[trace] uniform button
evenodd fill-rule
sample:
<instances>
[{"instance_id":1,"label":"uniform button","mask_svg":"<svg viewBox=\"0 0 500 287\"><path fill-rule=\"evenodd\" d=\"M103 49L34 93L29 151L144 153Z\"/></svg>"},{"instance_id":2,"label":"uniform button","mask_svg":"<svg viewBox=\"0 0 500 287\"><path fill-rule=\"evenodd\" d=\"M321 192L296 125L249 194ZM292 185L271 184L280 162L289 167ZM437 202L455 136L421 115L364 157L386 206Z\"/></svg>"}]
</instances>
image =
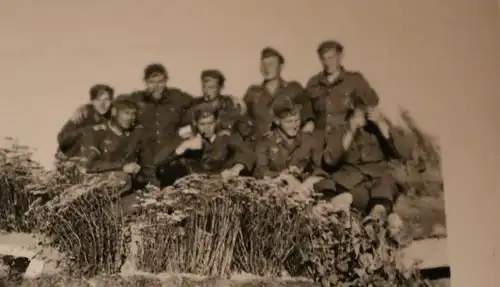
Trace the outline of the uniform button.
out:
<instances>
[{"instance_id":1,"label":"uniform button","mask_svg":"<svg viewBox=\"0 0 500 287\"><path fill-rule=\"evenodd\" d=\"M156 134L159 135L160 133L160 131L157 131Z\"/></svg>"}]
</instances>

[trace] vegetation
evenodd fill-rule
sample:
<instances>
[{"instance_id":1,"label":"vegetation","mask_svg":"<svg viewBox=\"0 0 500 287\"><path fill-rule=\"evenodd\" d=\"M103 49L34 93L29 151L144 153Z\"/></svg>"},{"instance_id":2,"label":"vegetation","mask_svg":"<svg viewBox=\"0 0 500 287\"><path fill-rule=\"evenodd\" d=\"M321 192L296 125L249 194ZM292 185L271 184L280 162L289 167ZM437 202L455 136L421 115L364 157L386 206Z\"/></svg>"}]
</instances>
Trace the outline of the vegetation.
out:
<instances>
[{"instance_id":1,"label":"vegetation","mask_svg":"<svg viewBox=\"0 0 500 287\"><path fill-rule=\"evenodd\" d=\"M146 283L118 283L104 275L115 276L128 264L138 271L176 274L189 273L222 279L235 274L247 273L277 278L285 272L294 277L306 277L323 286L431 286L419 276L417 270L407 270L401 266L396 253L398 244L388 236L385 227L379 224L363 225L356 213L348 218L332 212L321 198L305 198L290 191L287 187L251 178L242 177L227 181L215 176L193 175L181 179L173 186L163 190L146 190L141 193L141 201L133 217L111 211L122 183L115 179L80 174L75 165L67 162L59 164L55 170L47 171L31 159L30 150L10 140L9 148L0 149L0 229L8 231L29 232L41 232L50 238L50 243L65 254L64 265L67 276L37 279L37 283L23 282L29 286L57 286L63 280L82 277L108 280L105 286L162 286L153 279L132 279L137 280L153 280ZM409 115L404 111L403 116L406 126L398 128L415 147L411 156L402 163L393 165L395 175L404 183L406 198L443 198L439 151L435 141L418 129ZM346 228L345 220L350 220L350 227Z\"/></svg>"}]
</instances>

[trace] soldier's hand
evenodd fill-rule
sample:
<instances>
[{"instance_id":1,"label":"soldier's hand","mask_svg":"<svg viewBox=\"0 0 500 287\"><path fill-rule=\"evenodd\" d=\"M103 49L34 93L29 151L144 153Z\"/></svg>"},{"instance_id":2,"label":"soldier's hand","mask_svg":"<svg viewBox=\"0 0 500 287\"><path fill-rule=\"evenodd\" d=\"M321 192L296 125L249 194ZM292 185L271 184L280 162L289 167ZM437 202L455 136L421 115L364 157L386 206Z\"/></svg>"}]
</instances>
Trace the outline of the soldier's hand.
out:
<instances>
[{"instance_id":1,"label":"soldier's hand","mask_svg":"<svg viewBox=\"0 0 500 287\"><path fill-rule=\"evenodd\" d=\"M389 133L390 128L389 124L382 114L379 110L378 108L370 108L368 111L368 119L377 125L377 126L382 134L385 138L389 138L390 134Z\"/></svg>"},{"instance_id":2,"label":"soldier's hand","mask_svg":"<svg viewBox=\"0 0 500 287\"><path fill-rule=\"evenodd\" d=\"M185 126L180 128L178 132L178 134L182 139L186 139L190 138L194 136L191 125L187 125Z\"/></svg>"},{"instance_id":3,"label":"soldier's hand","mask_svg":"<svg viewBox=\"0 0 500 287\"><path fill-rule=\"evenodd\" d=\"M243 169L245 167L241 164L237 164L231 168L224 170L221 174L222 178L224 179L228 179L233 178L238 176Z\"/></svg>"},{"instance_id":4,"label":"soldier's hand","mask_svg":"<svg viewBox=\"0 0 500 287\"><path fill-rule=\"evenodd\" d=\"M179 145L175 151L177 155L181 155L182 154L188 150L198 150L202 148L202 139L200 135L198 135L196 136L186 140Z\"/></svg>"},{"instance_id":5,"label":"soldier's hand","mask_svg":"<svg viewBox=\"0 0 500 287\"><path fill-rule=\"evenodd\" d=\"M87 117L87 109L85 105L82 105L77 108L69 120L76 124L80 123L84 120L83 119Z\"/></svg>"},{"instance_id":6,"label":"soldier's hand","mask_svg":"<svg viewBox=\"0 0 500 287\"><path fill-rule=\"evenodd\" d=\"M189 139L184 142L185 144L186 150L198 150L202 148L202 145L203 143L201 135L198 134L198 135Z\"/></svg>"},{"instance_id":7,"label":"soldier's hand","mask_svg":"<svg viewBox=\"0 0 500 287\"><path fill-rule=\"evenodd\" d=\"M128 163L123 166L123 172L127 173L128 174L136 174L140 171L141 167L136 163L132 162L133 163Z\"/></svg>"},{"instance_id":8,"label":"soldier's hand","mask_svg":"<svg viewBox=\"0 0 500 287\"><path fill-rule=\"evenodd\" d=\"M283 174L279 176L274 180L277 182L285 183L288 186L292 188L294 188L300 184L300 181L293 176L289 174Z\"/></svg>"},{"instance_id":9,"label":"soldier's hand","mask_svg":"<svg viewBox=\"0 0 500 287\"><path fill-rule=\"evenodd\" d=\"M315 127L315 123L313 121L309 121L303 126L302 131L306 133L312 133L314 131Z\"/></svg>"},{"instance_id":10,"label":"soldier's hand","mask_svg":"<svg viewBox=\"0 0 500 287\"><path fill-rule=\"evenodd\" d=\"M365 114L362 110L358 109L356 109L353 114L349 120L349 127L351 131L355 131L359 129L360 128L364 127L366 123Z\"/></svg>"},{"instance_id":11,"label":"soldier's hand","mask_svg":"<svg viewBox=\"0 0 500 287\"><path fill-rule=\"evenodd\" d=\"M232 95L230 97L233 104L236 108L238 111L240 115L244 115L246 113L247 109L246 105L242 98L236 97Z\"/></svg>"}]
</instances>

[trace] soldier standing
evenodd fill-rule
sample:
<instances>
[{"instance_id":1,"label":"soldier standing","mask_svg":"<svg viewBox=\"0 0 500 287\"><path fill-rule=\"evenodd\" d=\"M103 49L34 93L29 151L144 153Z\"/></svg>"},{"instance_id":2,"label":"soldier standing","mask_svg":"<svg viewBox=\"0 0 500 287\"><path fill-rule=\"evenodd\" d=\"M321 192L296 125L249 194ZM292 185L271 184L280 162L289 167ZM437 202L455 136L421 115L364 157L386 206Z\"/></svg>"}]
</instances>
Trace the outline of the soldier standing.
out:
<instances>
[{"instance_id":1,"label":"soldier standing","mask_svg":"<svg viewBox=\"0 0 500 287\"><path fill-rule=\"evenodd\" d=\"M219 115L219 129L237 133L246 138L251 132L251 127L244 119L245 108L241 106L233 96L220 94L225 84L225 76L219 70L209 69L201 72L201 79L203 96L194 99L191 109L185 113L183 120L184 127L182 128L181 137L188 138L192 133L191 129L193 122L193 115L198 106L205 103L212 105Z\"/></svg>"},{"instance_id":2,"label":"soldier standing","mask_svg":"<svg viewBox=\"0 0 500 287\"><path fill-rule=\"evenodd\" d=\"M254 162L254 155L251 149L244 143L239 135L225 131L218 130L219 116L219 110L210 103L201 103L193 112L193 124L194 136L187 139L183 139L178 137L163 149L158 155L155 161L163 187L171 184L177 179L190 173L219 173L225 178L233 177L238 175L244 171L248 172L252 170Z\"/></svg>"},{"instance_id":3,"label":"soldier standing","mask_svg":"<svg viewBox=\"0 0 500 287\"><path fill-rule=\"evenodd\" d=\"M138 122L143 127L142 140L145 147L141 159L141 164L144 174L148 176L151 184L155 185L159 185L155 175L154 158L163 146L176 136L182 125L182 120L187 110L191 107L193 100L192 96L176 88L167 87L168 75L166 68L160 64L151 64L146 67L144 71L144 80L147 87L145 91L134 92L131 96L132 100L139 106L139 111Z\"/></svg>"},{"instance_id":4,"label":"soldier standing","mask_svg":"<svg viewBox=\"0 0 500 287\"><path fill-rule=\"evenodd\" d=\"M272 48L268 47L261 50L261 73L264 79L263 83L259 85L251 85L247 90L243 98L245 103L250 121L254 129L253 141L256 143L271 129L274 119L272 104L275 99L282 97L286 97L291 99L297 104L301 105L302 121L301 125L306 132L312 132L314 129L313 117L310 99L304 94L304 90L300 83L293 81L287 82L281 76L281 72L283 68L285 60L281 53Z\"/></svg>"},{"instance_id":5,"label":"soldier standing","mask_svg":"<svg viewBox=\"0 0 500 287\"><path fill-rule=\"evenodd\" d=\"M340 124L345 124L345 117L347 112L355 107L363 108L377 106L379 102L379 98L377 94L360 72L347 71L342 64L342 60L344 49L343 45L335 41L324 41L317 47L317 52L324 70L309 79L306 88L306 93L309 97L312 103L312 107L315 118L315 128L327 132Z\"/></svg>"},{"instance_id":6,"label":"soldier standing","mask_svg":"<svg viewBox=\"0 0 500 287\"><path fill-rule=\"evenodd\" d=\"M57 158L62 159L76 157L81 155L81 149L85 130L89 127L97 124L106 122L109 118L111 102L112 102L114 95L114 89L107 85L103 84L96 84L91 87L89 93L90 99L90 103L80 106L75 112L71 119L68 120L57 135L58 149Z\"/></svg>"},{"instance_id":7,"label":"soldier standing","mask_svg":"<svg viewBox=\"0 0 500 287\"><path fill-rule=\"evenodd\" d=\"M135 194L131 193L134 189L138 189L143 187L148 183L141 174L141 167L138 163L141 152L141 142L137 132L140 127L135 126L135 123L138 109L135 103L128 98L124 97L119 97L114 101L112 109L112 117L105 123L92 126L86 138L85 137L84 152L87 163L85 167L87 174L101 174L105 177L115 177L125 182L118 193L121 197L120 202L121 207L128 211L131 207L131 203L135 202L136 198Z\"/></svg>"}]
</instances>

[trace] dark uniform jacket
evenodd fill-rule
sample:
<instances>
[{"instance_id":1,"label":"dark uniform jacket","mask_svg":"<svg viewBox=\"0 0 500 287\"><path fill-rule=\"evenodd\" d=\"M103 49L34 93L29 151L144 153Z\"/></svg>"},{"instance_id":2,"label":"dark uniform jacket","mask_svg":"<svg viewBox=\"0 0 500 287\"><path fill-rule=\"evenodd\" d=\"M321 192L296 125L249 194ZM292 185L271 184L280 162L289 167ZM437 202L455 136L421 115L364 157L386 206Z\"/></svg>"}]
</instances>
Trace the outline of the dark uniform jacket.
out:
<instances>
[{"instance_id":1,"label":"dark uniform jacket","mask_svg":"<svg viewBox=\"0 0 500 287\"><path fill-rule=\"evenodd\" d=\"M303 175L302 180L311 175L320 176L326 176L326 173L322 170L321 166L323 147L323 142L321 137L300 132L296 138L289 140L277 130L272 131L274 132L268 134L264 139L257 144L256 153L257 158L254 175L258 178L269 177L273 178L277 176L281 173L291 168L297 168Z\"/></svg>"},{"instance_id":2,"label":"dark uniform jacket","mask_svg":"<svg viewBox=\"0 0 500 287\"><path fill-rule=\"evenodd\" d=\"M253 125L254 131L254 140L258 140L271 130L275 118L273 111L273 102L278 98L283 97L287 97L293 100L293 102L300 105L302 118L303 123L313 119L313 117L310 99L304 94L304 90L300 83L294 81L288 82L282 80L280 85L274 94L270 93L263 84L259 85L253 85L248 88L243 99L247 107L247 111L250 121Z\"/></svg>"},{"instance_id":3,"label":"dark uniform jacket","mask_svg":"<svg viewBox=\"0 0 500 287\"><path fill-rule=\"evenodd\" d=\"M169 145L164 148L158 155L155 161L156 166L160 168L177 159L182 159L194 173L219 173L226 169L230 168L239 163L243 165L248 172L253 169L255 159L252 151L239 135L227 133L218 133L210 140L204 140L202 149L194 151L190 150L186 151L183 155L179 156L175 155L175 149L183 142L179 137Z\"/></svg>"},{"instance_id":4,"label":"dark uniform jacket","mask_svg":"<svg viewBox=\"0 0 500 287\"><path fill-rule=\"evenodd\" d=\"M143 147L140 164L143 169L151 178L155 178L154 171L154 158L164 145L168 144L177 134L180 127L182 127L182 122L184 115L191 106L193 102L193 97L178 89L172 88L165 89L160 100L156 100L148 93L144 91L132 93L131 98L136 102L139 107L138 124L142 125L141 138Z\"/></svg>"},{"instance_id":5,"label":"dark uniform jacket","mask_svg":"<svg viewBox=\"0 0 500 287\"><path fill-rule=\"evenodd\" d=\"M311 78L306 85L306 92L312 103L312 108L315 118L316 129L328 132L336 126L345 124L346 114L352 109L356 107L372 107L378 105L379 101L379 97L360 72L347 71L343 68L340 74L336 80L332 83L327 80L327 76L323 73L319 73Z\"/></svg>"},{"instance_id":6,"label":"dark uniform jacket","mask_svg":"<svg viewBox=\"0 0 500 287\"><path fill-rule=\"evenodd\" d=\"M390 129L390 138L386 139L381 135L377 127L371 122L363 129L359 130L348 151L344 150L342 143L343 131L338 131L329 135L326 140L326 147L323 154L323 161L330 166L335 166L336 170L332 175L333 180L348 189L352 188L363 181L366 177L373 178L378 178L388 171L388 161L394 158L407 158L411 148L408 142L400 131L395 129Z\"/></svg>"},{"instance_id":7,"label":"dark uniform jacket","mask_svg":"<svg viewBox=\"0 0 500 287\"><path fill-rule=\"evenodd\" d=\"M64 156L69 158L73 157L82 156L81 151L85 131L88 131L88 128L97 124L103 123L107 121L109 117L109 114L103 115L99 114L93 107L91 104L86 104L88 105L83 106L85 116L80 122L76 123L70 120L67 121L60 131L57 136L58 146L58 153L62 153ZM59 158L61 155L58 155Z\"/></svg>"},{"instance_id":8,"label":"dark uniform jacket","mask_svg":"<svg viewBox=\"0 0 500 287\"><path fill-rule=\"evenodd\" d=\"M88 173L99 173L115 171L121 171L124 165L131 162L137 162L140 155L141 143L137 133L141 127L137 127L133 132L122 132L117 128L112 126L110 122L107 123L96 125L90 128L85 140L84 151L87 161L86 168Z\"/></svg>"}]
</instances>

